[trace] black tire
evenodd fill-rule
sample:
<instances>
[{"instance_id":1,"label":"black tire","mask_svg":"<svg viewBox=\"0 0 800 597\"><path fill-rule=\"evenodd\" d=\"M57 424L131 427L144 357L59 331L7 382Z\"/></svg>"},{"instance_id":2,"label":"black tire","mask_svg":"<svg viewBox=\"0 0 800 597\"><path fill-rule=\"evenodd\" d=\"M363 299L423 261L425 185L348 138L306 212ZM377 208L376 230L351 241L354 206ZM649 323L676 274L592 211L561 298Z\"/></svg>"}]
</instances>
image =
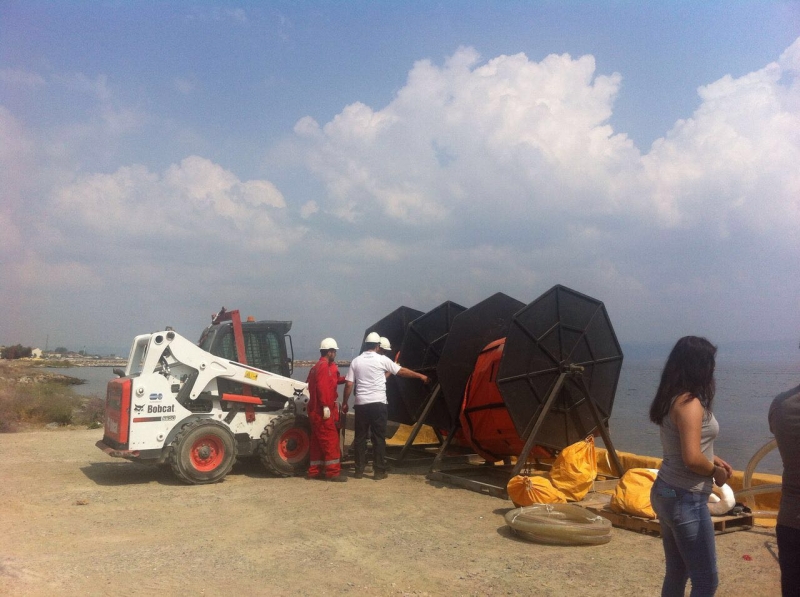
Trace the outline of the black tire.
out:
<instances>
[{"instance_id":1,"label":"black tire","mask_svg":"<svg viewBox=\"0 0 800 597\"><path fill-rule=\"evenodd\" d=\"M293 413L280 414L268 424L262 433L258 450L261 461L268 472L281 477L286 477L304 474L308 469L310 457L310 448L311 428L307 417L297 415Z\"/></svg>"},{"instance_id":2,"label":"black tire","mask_svg":"<svg viewBox=\"0 0 800 597\"><path fill-rule=\"evenodd\" d=\"M231 469L236 459L236 443L230 430L221 423L206 419L201 419L190 422L184 426L173 441L169 461L173 473L182 481L189 484L208 484L221 481Z\"/></svg>"}]
</instances>

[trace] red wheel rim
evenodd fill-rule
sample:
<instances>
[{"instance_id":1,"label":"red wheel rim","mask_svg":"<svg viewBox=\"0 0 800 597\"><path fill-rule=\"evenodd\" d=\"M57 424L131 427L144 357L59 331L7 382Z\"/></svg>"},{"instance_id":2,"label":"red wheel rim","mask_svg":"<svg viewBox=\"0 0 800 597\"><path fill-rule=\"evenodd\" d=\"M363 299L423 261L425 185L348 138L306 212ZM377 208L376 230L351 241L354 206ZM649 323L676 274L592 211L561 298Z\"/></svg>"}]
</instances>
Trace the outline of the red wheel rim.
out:
<instances>
[{"instance_id":1,"label":"red wheel rim","mask_svg":"<svg viewBox=\"0 0 800 597\"><path fill-rule=\"evenodd\" d=\"M301 429L293 428L282 434L278 443L278 453L283 460L290 463L295 463L301 461L306 456L310 444L310 440L307 432Z\"/></svg>"},{"instance_id":2,"label":"red wheel rim","mask_svg":"<svg viewBox=\"0 0 800 597\"><path fill-rule=\"evenodd\" d=\"M198 439L191 445L190 455L192 466L197 470L201 472L207 472L212 471L218 467L223 461L225 456L225 448L221 439L215 436L209 435Z\"/></svg>"}]
</instances>

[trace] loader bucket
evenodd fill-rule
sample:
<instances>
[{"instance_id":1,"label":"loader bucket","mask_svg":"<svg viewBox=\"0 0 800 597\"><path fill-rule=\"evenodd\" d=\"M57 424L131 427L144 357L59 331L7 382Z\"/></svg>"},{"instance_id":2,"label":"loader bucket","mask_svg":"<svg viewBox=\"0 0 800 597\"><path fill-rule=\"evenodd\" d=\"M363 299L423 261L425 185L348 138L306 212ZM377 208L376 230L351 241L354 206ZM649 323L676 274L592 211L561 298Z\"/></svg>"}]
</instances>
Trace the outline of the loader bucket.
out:
<instances>
[{"instance_id":1,"label":"loader bucket","mask_svg":"<svg viewBox=\"0 0 800 597\"><path fill-rule=\"evenodd\" d=\"M559 450L599 430L591 409L596 408L602 424L606 426L610 417L622 363L623 355L603 303L558 284L515 314L509 330L496 382L519 436L524 440L530 436L544 407L545 402L561 373L576 365L583 368L581 373L569 375L557 395L550 411L545 414L536 436L536 444Z\"/></svg>"}]
</instances>

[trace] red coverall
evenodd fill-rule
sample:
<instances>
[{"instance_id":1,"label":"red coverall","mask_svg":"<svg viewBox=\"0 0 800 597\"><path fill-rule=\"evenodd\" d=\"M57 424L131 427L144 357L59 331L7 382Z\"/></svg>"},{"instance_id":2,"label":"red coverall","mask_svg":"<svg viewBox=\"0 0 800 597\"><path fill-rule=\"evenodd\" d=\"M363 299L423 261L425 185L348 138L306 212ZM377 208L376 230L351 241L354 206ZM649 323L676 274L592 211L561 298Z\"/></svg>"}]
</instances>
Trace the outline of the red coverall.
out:
<instances>
[{"instance_id":1,"label":"red coverall","mask_svg":"<svg viewBox=\"0 0 800 597\"><path fill-rule=\"evenodd\" d=\"M322 357L309 372L307 381L310 398L307 408L312 430L310 444L310 466L308 470L308 477L318 477L324 471L326 478L338 476L341 469L339 435L337 424L339 413L337 402L337 384L344 383L344 377L339 375L338 366L334 363L329 363L326 357ZM327 420L323 420L323 409L326 405L330 410L331 416Z\"/></svg>"}]
</instances>

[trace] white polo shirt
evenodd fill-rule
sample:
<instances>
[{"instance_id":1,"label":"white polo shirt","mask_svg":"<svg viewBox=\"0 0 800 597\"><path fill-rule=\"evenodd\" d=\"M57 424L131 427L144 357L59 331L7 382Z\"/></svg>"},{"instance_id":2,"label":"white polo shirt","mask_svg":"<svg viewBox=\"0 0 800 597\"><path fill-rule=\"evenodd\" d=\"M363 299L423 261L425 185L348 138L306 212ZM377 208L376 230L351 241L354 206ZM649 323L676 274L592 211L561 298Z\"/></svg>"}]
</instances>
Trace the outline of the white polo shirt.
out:
<instances>
[{"instance_id":1,"label":"white polo shirt","mask_svg":"<svg viewBox=\"0 0 800 597\"><path fill-rule=\"evenodd\" d=\"M365 351L352 361L345 377L346 381L355 383L355 405L359 405L371 403L387 403L386 392L386 372L396 375L402 367L385 356L373 351Z\"/></svg>"}]
</instances>

